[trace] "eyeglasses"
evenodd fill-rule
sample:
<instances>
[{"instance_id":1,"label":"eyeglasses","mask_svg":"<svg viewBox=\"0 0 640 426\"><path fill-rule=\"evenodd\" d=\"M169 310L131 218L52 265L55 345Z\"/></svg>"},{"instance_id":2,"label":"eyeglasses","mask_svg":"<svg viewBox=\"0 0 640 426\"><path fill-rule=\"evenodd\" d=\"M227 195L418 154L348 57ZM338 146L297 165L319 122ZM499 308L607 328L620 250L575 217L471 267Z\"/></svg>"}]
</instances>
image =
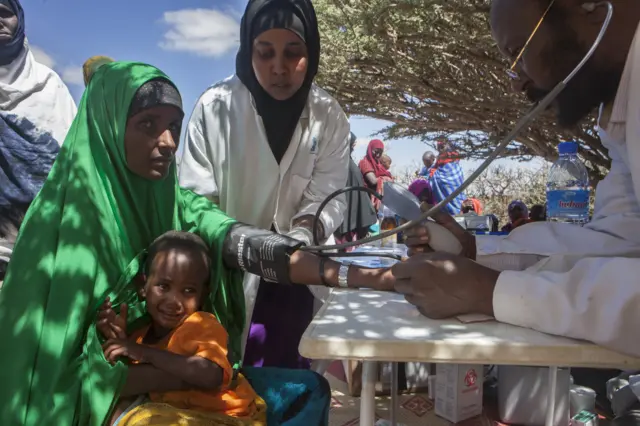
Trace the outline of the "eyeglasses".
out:
<instances>
[{"instance_id":1,"label":"eyeglasses","mask_svg":"<svg viewBox=\"0 0 640 426\"><path fill-rule=\"evenodd\" d=\"M518 73L515 70L516 65L520 62L525 51L528 46L541 25L553 4L554 4L555 0L551 0L551 1L547 8L540 19L526 42L518 54L511 66L506 72L509 77L517 81L520 77Z\"/></svg>"}]
</instances>

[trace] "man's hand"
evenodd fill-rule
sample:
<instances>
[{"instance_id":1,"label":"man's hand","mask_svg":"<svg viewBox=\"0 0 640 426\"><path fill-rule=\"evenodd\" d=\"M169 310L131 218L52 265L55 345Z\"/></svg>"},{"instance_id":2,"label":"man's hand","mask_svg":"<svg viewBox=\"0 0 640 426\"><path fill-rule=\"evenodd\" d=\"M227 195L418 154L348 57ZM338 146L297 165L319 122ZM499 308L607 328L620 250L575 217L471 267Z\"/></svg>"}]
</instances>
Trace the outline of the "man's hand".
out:
<instances>
[{"instance_id":1,"label":"man's hand","mask_svg":"<svg viewBox=\"0 0 640 426\"><path fill-rule=\"evenodd\" d=\"M493 316L493 292L500 272L485 267L467 258L440 252L435 252L415 255L405 262L400 262L393 266L392 271L395 278L395 290L404 295L406 300L417 307L420 312L427 317L437 319L472 313L478 313Z\"/></svg>"},{"instance_id":2,"label":"man's hand","mask_svg":"<svg viewBox=\"0 0 640 426\"><path fill-rule=\"evenodd\" d=\"M127 314L128 306L124 303L120 305L120 313L116 314L108 297L98 310L98 319L96 325L99 332L107 339L126 339Z\"/></svg>"},{"instance_id":3,"label":"man's hand","mask_svg":"<svg viewBox=\"0 0 640 426\"><path fill-rule=\"evenodd\" d=\"M142 363L148 362L147 356L149 348L145 346L130 341L118 339L109 339L103 346L104 356L110 363L115 364L119 357L126 357L134 361Z\"/></svg>"},{"instance_id":4,"label":"man's hand","mask_svg":"<svg viewBox=\"0 0 640 426\"><path fill-rule=\"evenodd\" d=\"M462 250L461 255L473 260L476 258L476 244L475 237L459 225L452 216L442 209L432 217L436 222L444 227L456 237L460 242L462 246ZM405 239L405 243L409 249L407 253L411 256L432 251L429 246L430 238L429 232L425 226L417 226L408 230L404 233ZM427 211L433 206L426 203L422 203L421 208L422 212Z\"/></svg>"}]
</instances>

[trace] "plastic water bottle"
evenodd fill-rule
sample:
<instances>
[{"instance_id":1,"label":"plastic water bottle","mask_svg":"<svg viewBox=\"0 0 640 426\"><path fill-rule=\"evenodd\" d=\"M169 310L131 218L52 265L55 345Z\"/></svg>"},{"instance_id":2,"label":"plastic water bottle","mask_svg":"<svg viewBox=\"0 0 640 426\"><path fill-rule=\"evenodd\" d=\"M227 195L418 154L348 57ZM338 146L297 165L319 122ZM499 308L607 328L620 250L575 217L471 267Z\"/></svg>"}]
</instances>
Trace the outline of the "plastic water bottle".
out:
<instances>
[{"instance_id":1,"label":"plastic water bottle","mask_svg":"<svg viewBox=\"0 0 640 426\"><path fill-rule=\"evenodd\" d=\"M589 221L589 181L587 169L577 156L578 146L576 142L563 142L558 145L559 158L552 166L549 172L547 182L547 213L548 221L569 223L583 225Z\"/></svg>"}]
</instances>

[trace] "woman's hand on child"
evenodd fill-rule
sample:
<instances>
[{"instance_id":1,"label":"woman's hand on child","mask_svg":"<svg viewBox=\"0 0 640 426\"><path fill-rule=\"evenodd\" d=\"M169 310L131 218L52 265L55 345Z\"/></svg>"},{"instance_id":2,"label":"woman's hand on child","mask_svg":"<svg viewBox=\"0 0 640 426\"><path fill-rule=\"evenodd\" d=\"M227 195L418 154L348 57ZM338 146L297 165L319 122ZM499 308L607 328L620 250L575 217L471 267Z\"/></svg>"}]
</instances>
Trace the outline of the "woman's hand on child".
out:
<instances>
[{"instance_id":1,"label":"woman's hand on child","mask_svg":"<svg viewBox=\"0 0 640 426\"><path fill-rule=\"evenodd\" d=\"M111 301L108 297L103 304L99 307L98 312L97 328L106 339L126 339L127 314L128 306L124 303L120 305L120 313L116 314L112 307Z\"/></svg>"},{"instance_id":2,"label":"woman's hand on child","mask_svg":"<svg viewBox=\"0 0 640 426\"><path fill-rule=\"evenodd\" d=\"M110 339L103 345L104 355L105 357L110 363L115 364L120 357L125 357L141 363L147 362L147 356L146 356L148 348L142 345L129 341L121 339Z\"/></svg>"}]
</instances>

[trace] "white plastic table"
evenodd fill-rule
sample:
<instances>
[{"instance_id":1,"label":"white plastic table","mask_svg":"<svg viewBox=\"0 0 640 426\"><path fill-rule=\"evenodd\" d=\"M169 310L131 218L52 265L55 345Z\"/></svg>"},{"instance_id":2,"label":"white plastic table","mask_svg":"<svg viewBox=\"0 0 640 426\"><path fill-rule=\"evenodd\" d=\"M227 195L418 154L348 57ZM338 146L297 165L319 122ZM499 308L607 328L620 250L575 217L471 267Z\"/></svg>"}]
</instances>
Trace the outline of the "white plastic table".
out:
<instances>
[{"instance_id":1,"label":"white plastic table","mask_svg":"<svg viewBox=\"0 0 640 426\"><path fill-rule=\"evenodd\" d=\"M360 426L370 426L374 424L375 392L375 367L377 361L394 362L418 362L539 366L550 366L550 383L554 384L558 367L616 368L626 370L640 367L640 359L623 355L590 343L551 335L494 321L465 324L456 319L432 320L423 316L399 294L361 290L334 290L303 335L299 348L301 355L311 359L351 359L364 361L361 401ZM551 411L547 415L547 424L553 421L554 394L549 396ZM396 408L394 402L391 413L393 423Z\"/></svg>"}]
</instances>

